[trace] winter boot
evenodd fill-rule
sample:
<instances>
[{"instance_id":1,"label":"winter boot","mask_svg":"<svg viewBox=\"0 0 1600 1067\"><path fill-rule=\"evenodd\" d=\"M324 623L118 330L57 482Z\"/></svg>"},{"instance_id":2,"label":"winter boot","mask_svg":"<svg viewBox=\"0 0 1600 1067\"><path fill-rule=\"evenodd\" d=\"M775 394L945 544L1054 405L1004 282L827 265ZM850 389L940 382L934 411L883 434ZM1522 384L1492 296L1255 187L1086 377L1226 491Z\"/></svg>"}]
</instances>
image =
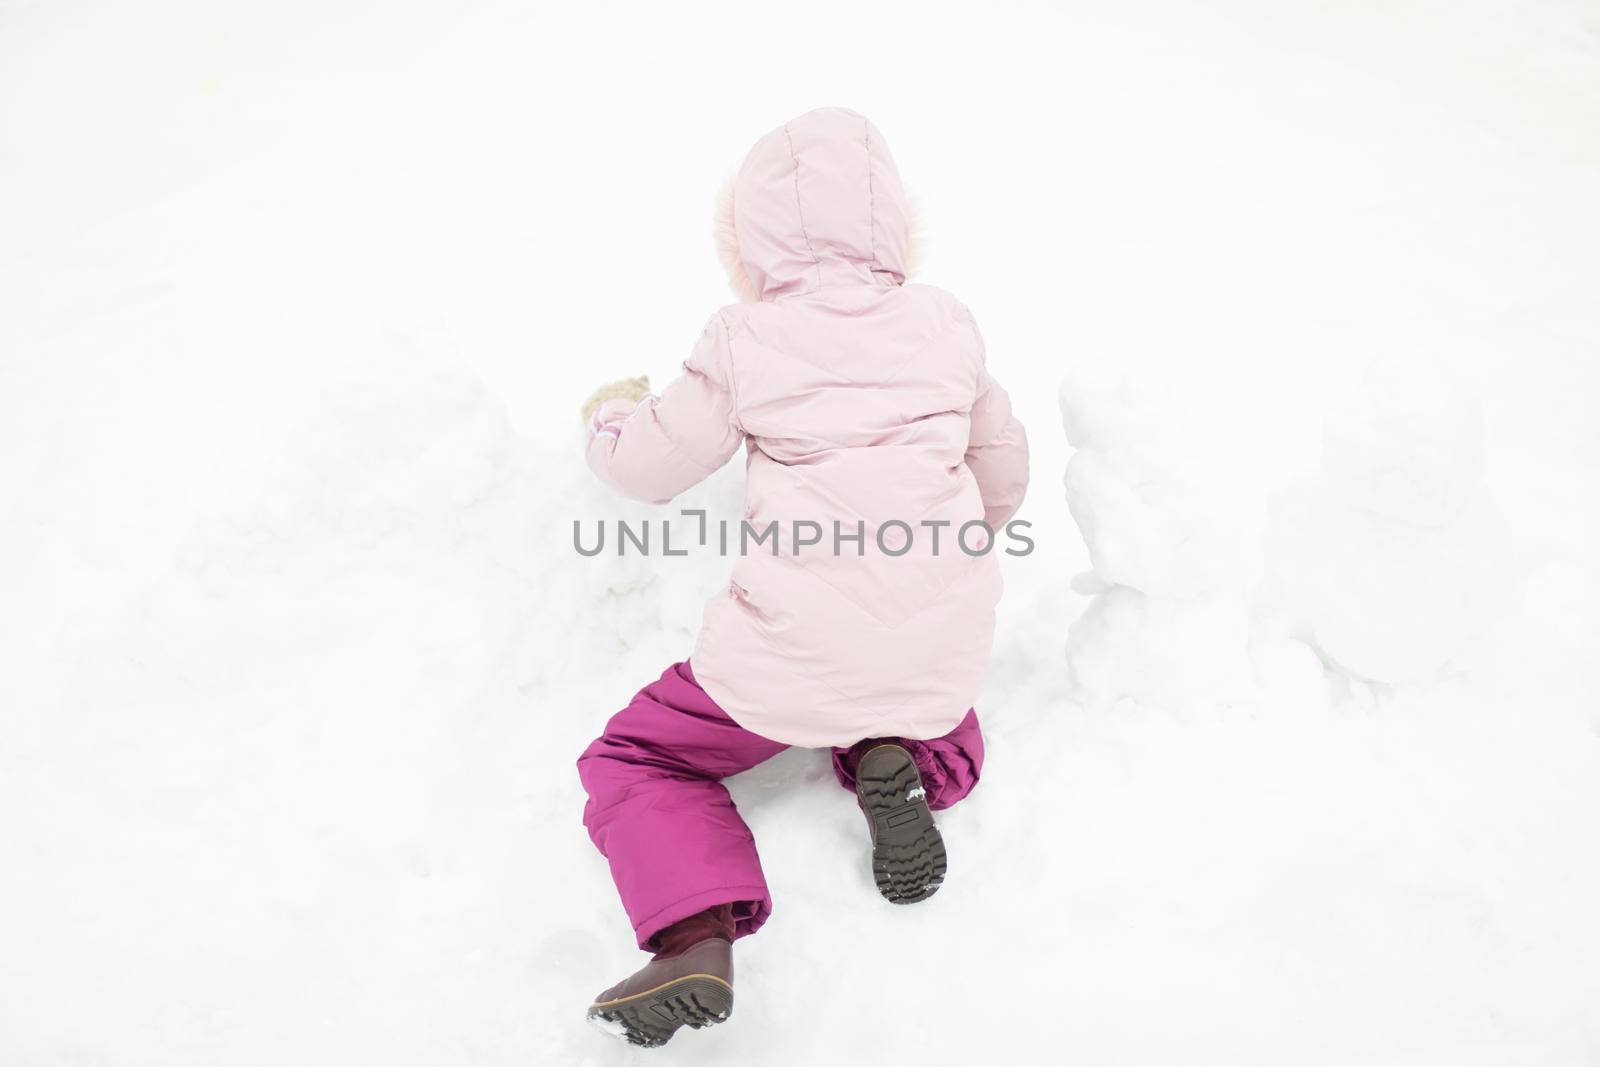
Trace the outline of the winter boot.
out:
<instances>
[{"instance_id":1,"label":"winter boot","mask_svg":"<svg viewBox=\"0 0 1600 1067\"><path fill-rule=\"evenodd\" d=\"M637 1046L650 1047L662 1046L685 1024L696 1029L721 1023L730 1016L733 1002L731 944L733 928L730 905L720 905L675 924L656 936L661 948L649 964L624 981L600 994L587 1012L590 1023Z\"/></svg>"},{"instance_id":2,"label":"winter boot","mask_svg":"<svg viewBox=\"0 0 1600 1067\"><path fill-rule=\"evenodd\" d=\"M939 889L947 870L946 850L926 800L926 791L910 751L898 744L888 743L873 747L860 757L855 771L857 799L868 820L871 835L873 876L881 894L892 903L905 904L923 901Z\"/></svg>"}]
</instances>

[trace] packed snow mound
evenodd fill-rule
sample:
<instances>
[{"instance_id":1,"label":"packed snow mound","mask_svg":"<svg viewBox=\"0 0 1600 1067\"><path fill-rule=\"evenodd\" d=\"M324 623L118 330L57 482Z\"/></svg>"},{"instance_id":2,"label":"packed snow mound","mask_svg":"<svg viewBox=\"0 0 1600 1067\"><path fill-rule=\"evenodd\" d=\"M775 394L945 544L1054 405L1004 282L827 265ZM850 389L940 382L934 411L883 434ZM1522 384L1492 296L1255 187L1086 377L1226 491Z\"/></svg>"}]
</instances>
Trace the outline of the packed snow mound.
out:
<instances>
[{"instance_id":1,"label":"packed snow mound","mask_svg":"<svg viewBox=\"0 0 1600 1067\"><path fill-rule=\"evenodd\" d=\"M1065 473L1066 501L1086 543L1095 571L1104 581L1160 597L1184 598L1247 584L1258 559L1253 550L1259 496L1249 491L1252 439L1235 424L1225 383L1199 373L1193 366L1120 351L1112 358L1083 358L1072 363L1060 390L1063 427L1074 453Z\"/></svg>"},{"instance_id":2,"label":"packed snow mound","mask_svg":"<svg viewBox=\"0 0 1600 1067\"><path fill-rule=\"evenodd\" d=\"M1299 419L1322 426L1319 466L1279 485L1269 461L1280 400L1252 391L1254 367L1217 361L1201 376L1191 363L1120 354L1075 361L1060 387L1063 426L1074 451L1064 478L1067 503L1088 547L1096 578L1108 587L1075 624L1067 653L1082 694L1096 703L1126 697L1163 706L1251 702L1259 656L1281 663L1304 658L1278 646L1287 634L1298 637L1330 666L1362 680L1391 683L1435 677L1482 630L1505 597L1509 564L1503 520L1484 483L1485 451L1481 406L1470 384L1438 360L1400 352L1375 361L1351 385L1327 398L1302 398ZM1254 395L1256 408L1236 400Z\"/></svg>"},{"instance_id":3,"label":"packed snow mound","mask_svg":"<svg viewBox=\"0 0 1600 1067\"><path fill-rule=\"evenodd\" d=\"M1440 359L1421 354L1398 352L1371 361L1358 381L1337 399L1323 419L1323 465L1330 494L1346 506L1365 510L1385 519L1423 527L1440 527L1453 523L1470 500L1482 496L1485 465L1484 427L1480 401L1470 384Z\"/></svg>"},{"instance_id":4,"label":"packed snow mound","mask_svg":"<svg viewBox=\"0 0 1600 1067\"><path fill-rule=\"evenodd\" d=\"M1322 470L1283 493L1274 506L1267 538L1271 598L1330 663L1359 678L1382 683L1417 682L1444 672L1510 601L1513 580L1505 520L1484 483L1484 430L1477 398L1463 381L1440 362L1423 357L1391 357L1373 365L1326 416Z\"/></svg>"}]
</instances>

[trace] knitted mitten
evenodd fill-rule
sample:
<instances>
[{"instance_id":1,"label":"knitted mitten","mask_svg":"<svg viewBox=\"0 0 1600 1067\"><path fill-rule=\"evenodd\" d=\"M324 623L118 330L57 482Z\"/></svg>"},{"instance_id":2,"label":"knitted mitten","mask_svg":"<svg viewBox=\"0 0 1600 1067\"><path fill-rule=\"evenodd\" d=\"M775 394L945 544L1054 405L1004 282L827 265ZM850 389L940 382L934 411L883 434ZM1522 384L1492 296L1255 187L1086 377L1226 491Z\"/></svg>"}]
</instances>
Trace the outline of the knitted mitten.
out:
<instances>
[{"instance_id":1,"label":"knitted mitten","mask_svg":"<svg viewBox=\"0 0 1600 1067\"><path fill-rule=\"evenodd\" d=\"M650 391L649 376L640 376L635 378L623 379L611 382L596 389L583 404L580 410L584 421L588 423L602 404L611 400L624 400L636 403Z\"/></svg>"}]
</instances>

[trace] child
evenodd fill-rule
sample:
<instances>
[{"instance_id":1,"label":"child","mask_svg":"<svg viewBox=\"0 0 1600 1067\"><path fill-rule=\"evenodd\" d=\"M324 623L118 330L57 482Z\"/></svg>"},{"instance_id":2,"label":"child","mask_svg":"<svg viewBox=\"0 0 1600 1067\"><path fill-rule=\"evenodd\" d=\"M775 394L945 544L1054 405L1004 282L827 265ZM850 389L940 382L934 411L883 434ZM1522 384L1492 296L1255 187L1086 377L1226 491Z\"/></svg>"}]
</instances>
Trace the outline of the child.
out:
<instances>
[{"instance_id":1,"label":"child","mask_svg":"<svg viewBox=\"0 0 1600 1067\"><path fill-rule=\"evenodd\" d=\"M731 942L760 928L772 910L753 840L721 782L794 745L831 748L834 771L868 818L876 886L894 904L924 900L938 889L946 870L946 852L930 813L965 797L979 778L984 748L972 704L987 668L1001 583L997 560L963 527L1001 528L1017 510L1027 483L1027 441L1004 390L987 372L983 343L969 311L941 289L906 284L909 213L895 166L877 129L854 111L822 108L775 129L752 148L725 199L720 242L742 301L712 315L679 378L656 399L640 379L617 383L593 397L587 462L602 479L636 500L664 502L718 470L743 443L746 451L746 525L729 543L743 546L728 586L709 600L691 660L673 665L613 717L579 760L589 835L605 856L641 946L653 961L590 1005L589 1019L638 1045L662 1045L685 1023L696 1028L726 1020L732 1007Z\"/></svg>"}]
</instances>

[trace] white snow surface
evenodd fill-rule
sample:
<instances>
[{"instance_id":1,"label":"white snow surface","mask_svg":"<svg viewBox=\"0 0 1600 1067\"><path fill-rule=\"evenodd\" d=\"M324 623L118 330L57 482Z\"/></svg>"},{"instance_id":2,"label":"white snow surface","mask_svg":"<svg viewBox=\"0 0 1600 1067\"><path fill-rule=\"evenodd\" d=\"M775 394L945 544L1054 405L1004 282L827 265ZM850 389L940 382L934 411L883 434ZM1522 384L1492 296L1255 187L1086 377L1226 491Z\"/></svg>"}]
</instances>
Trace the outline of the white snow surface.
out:
<instances>
[{"instance_id":1,"label":"white snow surface","mask_svg":"<svg viewBox=\"0 0 1600 1067\"><path fill-rule=\"evenodd\" d=\"M1600 20L1589 3L988 5L637 6L323 2L100 5L12 1L0 21L0 1062L17 1065L823 1063L1557 1067L1600 1063L1600 715L1593 580L1600 257ZM922 275L971 305L1034 443L1033 556L1005 561L1008 587L982 713L990 757L978 792L942 818L951 876L928 904L896 909L873 892L860 816L817 752L791 751L730 784L758 840L777 904L768 927L737 946L738 1006L729 1023L642 1054L583 1024L588 998L643 962L581 820L575 756L631 693L685 654L726 560L578 557L571 522L675 514L616 501L581 466L575 406L600 381L643 372L667 380L724 292L708 234L712 193L752 140L791 114L832 102L864 110L889 134L930 236ZM681 502L737 515L737 463Z\"/></svg>"}]
</instances>

